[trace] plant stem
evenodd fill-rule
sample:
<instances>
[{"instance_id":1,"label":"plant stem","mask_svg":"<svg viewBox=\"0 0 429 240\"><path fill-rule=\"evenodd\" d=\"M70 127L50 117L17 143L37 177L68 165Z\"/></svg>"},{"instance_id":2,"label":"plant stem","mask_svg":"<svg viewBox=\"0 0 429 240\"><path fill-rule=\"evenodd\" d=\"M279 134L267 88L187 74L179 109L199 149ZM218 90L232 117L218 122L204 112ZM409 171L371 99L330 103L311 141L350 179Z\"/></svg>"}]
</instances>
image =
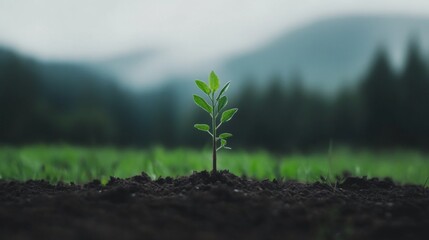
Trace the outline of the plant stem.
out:
<instances>
[{"instance_id":1,"label":"plant stem","mask_svg":"<svg viewBox=\"0 0 429 240\"><path fill-rule=\"evenodd\" d=\"M213 173L217 172L217 160L216 149L217 151L216 144L216 121L215 106L214 93L213 91L212 98L212 107L213 111L212 116L212 124L213 134L212 138L213 140L213 154L212 159L213 167L212 171Z\"/></svg>"}]
</instances>

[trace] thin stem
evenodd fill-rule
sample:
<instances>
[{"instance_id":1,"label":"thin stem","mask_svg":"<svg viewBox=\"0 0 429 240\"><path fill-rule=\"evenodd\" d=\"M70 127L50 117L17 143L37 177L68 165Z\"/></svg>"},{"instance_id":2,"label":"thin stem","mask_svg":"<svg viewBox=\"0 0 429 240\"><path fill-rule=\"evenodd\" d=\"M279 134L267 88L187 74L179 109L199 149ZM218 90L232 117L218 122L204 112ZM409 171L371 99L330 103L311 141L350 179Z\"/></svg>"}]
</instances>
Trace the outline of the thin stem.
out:
<instances>
[{"instance_id":1,"label":"thin stem","mask_svg":"<svg viewBox=\"0 0 429 240\"><path fill-rule=\"evenodd\" d=\"M212 136L213 142L213 154L212 158L213 164L213 168L212 172L214 173L217 172L217 159L216 150L217 152L216 144L217 140L216 139L216 117L217 115L215 113L216 109L215 108L216 106L214 98L214 92L212 93L212 97L211 99L213 112L212 115L212 126L213 132Z\"/></svg>"}]
</instances>

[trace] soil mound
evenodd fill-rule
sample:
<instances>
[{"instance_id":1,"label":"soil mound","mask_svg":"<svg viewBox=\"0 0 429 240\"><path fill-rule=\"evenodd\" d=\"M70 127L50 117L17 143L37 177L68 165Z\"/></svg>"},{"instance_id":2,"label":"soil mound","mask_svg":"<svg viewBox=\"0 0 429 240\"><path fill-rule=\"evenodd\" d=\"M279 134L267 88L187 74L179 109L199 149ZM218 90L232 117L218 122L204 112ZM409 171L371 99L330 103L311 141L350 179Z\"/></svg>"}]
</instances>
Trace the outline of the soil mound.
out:
<instances>
[{"instance_id":1,"label":"soil mound","mask_svg":"<svg viewBox=\"0 0 429 240\"><path fill-rule=\"evenodd\" d=\"M98 179L83 185L59 183L54 186L45 181L0 181L0 239L156 239L410 239L426 239L429 235L429 190L421 186L396 184L389 179L372 179L349 177L336 184L329 184L321 182L306 184L293 181L264 180L260 181L236 176L225 170L214 174L205 171L194 173L190 176L174 178L168 177L151 180L146 173L126 179L112 178L104 187Z\"/></svg>"}]
</instances>

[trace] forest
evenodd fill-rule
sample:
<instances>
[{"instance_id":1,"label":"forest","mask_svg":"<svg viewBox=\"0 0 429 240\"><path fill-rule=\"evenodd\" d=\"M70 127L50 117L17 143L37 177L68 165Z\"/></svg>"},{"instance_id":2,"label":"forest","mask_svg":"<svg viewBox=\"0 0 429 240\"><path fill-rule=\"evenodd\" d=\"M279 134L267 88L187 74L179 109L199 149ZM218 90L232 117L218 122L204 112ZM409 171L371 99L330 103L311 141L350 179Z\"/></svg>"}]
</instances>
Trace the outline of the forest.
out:
<instances>
[{"instance_id":1,"label":"forest","mask_svg":"<svg viewBox=\"0 0 429 240\"><path fill-rule=\"evenodd\" d=\"M306 89L302 84L299 76L292 79L273 75L272 79L266 79L266 87L262 89L256 86L253 79L247 79L245 86L231 99L231 105L240 108L235 120L226 128L235 135L232 147L250 149L261 148L279 152L308 151L327 147L332 144L379 149L407 148L427 150L429 139L429 65L417 42L410 41L403 67L398 70L393 67L387 52L382 46L375 53L367 70L355 86L348 86L332 95ZM106 145L142 147L159 144L167 147L178 146L200 147L206 143L205 135L196 133L192 126L200 120L204 121L206 116L193 106L192 95L186 96L175 86L186 84L193 85L193 81L167 84L154 91L131 91L110 77L97 73L83 65L64 63L48 63L34 60L6 49L0 49L0 145L22 145L32 143L68 143L78 145ZM178 103L179 99L188 98L190 108L185 108Z\"/></svg>"}]
</instances>

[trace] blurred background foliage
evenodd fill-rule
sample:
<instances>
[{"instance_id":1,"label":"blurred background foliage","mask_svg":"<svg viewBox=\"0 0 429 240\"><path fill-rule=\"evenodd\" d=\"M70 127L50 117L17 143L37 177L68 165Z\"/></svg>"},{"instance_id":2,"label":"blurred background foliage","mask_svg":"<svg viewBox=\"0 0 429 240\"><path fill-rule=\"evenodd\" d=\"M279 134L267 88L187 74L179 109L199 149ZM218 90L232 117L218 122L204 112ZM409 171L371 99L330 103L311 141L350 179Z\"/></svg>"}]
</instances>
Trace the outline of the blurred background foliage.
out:
<instances>
[{"instance_id":1,"label":"blurred background foliage","mask_svg":"<svg viewBox=\"0 0 429 240\"><path fill-rule=\"evenodd\" d=\"M235 119L225 126L225 130L235 134L231 146L247 149L266 149L275 152L310 151L328 148L330 142L339 145L376 149L407 148L429 150L429 74L427 57L420 48L417 40L411 39L408 43L403 67L399 70L393 67L387 50L382 45L373 53L369 66L356 84L346 86L332 93L307 88L303 82L303 76L298 72L288 77L273 72L270 78L258 79L251 75L235 85L233 79L224 79L220 73L221 82L232 81L232 93L229 105L240 109ZM113 76L101 73L83 64L39 61L5 48L0 48L0 145L23 145L33 143L64 143L94 146L107 145L145 147L161 144L167 147L183 146L200 147L209 143L205 136L192 128L193 122L206 121L206 116L193 105L190 93L195 90L192 79L179 82L172 81L151 89L134 90L118 83Z\"/></svg>"}]
</instances>

